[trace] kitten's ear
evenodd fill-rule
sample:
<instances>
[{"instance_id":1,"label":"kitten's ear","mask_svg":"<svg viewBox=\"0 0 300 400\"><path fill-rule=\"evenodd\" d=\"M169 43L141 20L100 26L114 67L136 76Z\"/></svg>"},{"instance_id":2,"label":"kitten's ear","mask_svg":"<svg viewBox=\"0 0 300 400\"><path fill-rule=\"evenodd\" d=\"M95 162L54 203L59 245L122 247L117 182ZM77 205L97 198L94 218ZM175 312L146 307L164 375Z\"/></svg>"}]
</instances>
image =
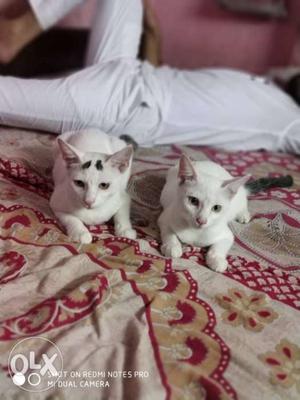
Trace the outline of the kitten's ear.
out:
<instances>
[{"instance_id":1,"label":"kitten's ear","mask_svg":"<svg viewBox=\"0 0 300 400\"><path fill-rule=\"evenodd\" d=\"M229 180L224 181L222 184L222 188L223 188L227 189L230 195L233 196L235 195L240 187L246 184L246 182L250 179L251 175L246 175L246 176L234 178Z\"/></svg>"},{"instance_id":2,"label":"kitten's ear","mask_svg":"<svg viewBox=\"0 0 300 400\"><path fill-rule=\"evenodd\" d=\"M132 145L130 145L113 154L107 158L107 161L114 167L118 168L120 172L123 172L129 167L131 159L133 155L133 149Z\"/></svg>"},{"instance_id":3,"label":"kitten's ear","mask_svg":"<svg viewBox=\"0 0 300 400\"><path fill-rule=\"evenodd\" d=\"M81 158L82 154L76 149L72 146L64 141L58 137L57 141L63 158L68 166L76 165L81 163Z\"/></svg>"},{"instance_id":4,"label":"kitten's ear","mask_svg":"<svg viewBox=\"0 0 300 400\"><path fill-rule=\"evenodd\" d=\"M180 159L179 165L178 176L181 185L187 181L194 181L197 179L197 175L190 159L187 155L183 154Z\"/></svg>"}]
</instances>

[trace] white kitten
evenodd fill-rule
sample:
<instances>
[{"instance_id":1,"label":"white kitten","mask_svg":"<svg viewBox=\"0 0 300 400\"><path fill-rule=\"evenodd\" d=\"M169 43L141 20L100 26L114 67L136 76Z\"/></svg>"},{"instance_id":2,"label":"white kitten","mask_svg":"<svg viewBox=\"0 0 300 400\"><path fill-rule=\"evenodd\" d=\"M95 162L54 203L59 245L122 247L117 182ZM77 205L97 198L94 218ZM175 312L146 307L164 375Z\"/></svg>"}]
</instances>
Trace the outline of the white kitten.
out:
<instances>
[{"instance_id":1,"label":"white kitten","mask_svg":"<svg viewBox=\"0 0 300 400\"><path fill-rule=\"evenodd\" d=\"M71 239L83 243L88 243L92 242L92 236L84 224L94 225L106 222L113 216L114 219L116 235L136 239L136 232L132 228L130 220L130 198L126 191L131 169L133 151L132 146L126 146L125 142L115 137L110 136L98 130L83 130L83 131L63 133L57 140L56 149L56 158L53 173L55 188L50 200L50 205L53 211L66 230Z\"/></svg>"},{"instance_id":2,"label":"white kitten","mask_svg":"<svg viewBox=\"0 0 300 400\"><path fill-rule=\"evenodd\" d=\"M161 194L161 203L163 207L163 211L158 220L162 239L162 251L164 255L174 257L182 257L182 246L181 242L202 247L210 246L206 259L208 267L221 273L227 269L227 254L234 241L234 237L227 224L235 219L242 223L247 223L250 219L247 203L247 191L244 186L250 176L234 178L223 168L218 164L208 161L191 161L187 156L183 154L178 165L169 170L166 183Z\"/></svg>"}]
</instances>

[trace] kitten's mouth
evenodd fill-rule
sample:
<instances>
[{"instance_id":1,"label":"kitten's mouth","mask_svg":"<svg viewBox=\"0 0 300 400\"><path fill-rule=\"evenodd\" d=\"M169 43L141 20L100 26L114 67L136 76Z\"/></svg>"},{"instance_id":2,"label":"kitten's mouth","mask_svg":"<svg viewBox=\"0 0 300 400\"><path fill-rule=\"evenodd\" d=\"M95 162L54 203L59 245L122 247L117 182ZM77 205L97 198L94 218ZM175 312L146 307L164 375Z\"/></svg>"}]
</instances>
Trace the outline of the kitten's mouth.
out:
<instances>
[{"instance_id":1,"label":"kitten's mouth","mask_svg":"<svg viewBox=\"0 0 300 400\"><path fill-rule=\"evenodd\" d=\"M90 203L83 202L84 207L87 209L92 209L94 206L94 204L90 204Z\"/></svg>"}]
</instances>

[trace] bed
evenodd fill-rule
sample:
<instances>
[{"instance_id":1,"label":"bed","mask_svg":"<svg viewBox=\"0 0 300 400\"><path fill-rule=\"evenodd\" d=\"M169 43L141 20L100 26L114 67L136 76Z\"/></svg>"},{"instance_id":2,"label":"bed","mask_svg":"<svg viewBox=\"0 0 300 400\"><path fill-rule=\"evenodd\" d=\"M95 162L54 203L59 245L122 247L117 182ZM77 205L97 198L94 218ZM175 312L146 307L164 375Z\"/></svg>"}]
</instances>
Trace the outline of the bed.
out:
<instances>
[{"instance_id":1,"label":"bed","mask_svg":"<svg viewBox=\"0 0 300 400\"><path fill-rule=\"evenodd\" d=\"M258 399L275 400L300 399L300 158L292 155L263 152L228 152L211 148L171 146L148 149L140 148L136 153L129 188L132 199L132 220L138 232L138 241L115 237L112 223L89 227L94 236L93 244L81 245L70 241L53 216L48 201L53 186L51 176L53 136L24 130L0 128L0 221L1 235L0 258L0 362L1 366L0 399L50 399L157 400L162 399L193 400ZM232 227L236 240L228 258L230 267L224 274L214 273L205 266L205 249L186 247L182 259L169 259L161 256L157 218L160 212L159 197L166 171L179 157L183 150L198 160L209 159L220 163L233 175L251 174L255 177L290 173L294 178L294 187L287 189L273 189L250 197L251 222L245 226L234 222ZM13 347L23 338L45 338L56 344L62 353L64 373L56 385L42 392L27 391L12 382L8 361ZM41 349L37 339L37 355Z\"/></svg>"}]
</instances>

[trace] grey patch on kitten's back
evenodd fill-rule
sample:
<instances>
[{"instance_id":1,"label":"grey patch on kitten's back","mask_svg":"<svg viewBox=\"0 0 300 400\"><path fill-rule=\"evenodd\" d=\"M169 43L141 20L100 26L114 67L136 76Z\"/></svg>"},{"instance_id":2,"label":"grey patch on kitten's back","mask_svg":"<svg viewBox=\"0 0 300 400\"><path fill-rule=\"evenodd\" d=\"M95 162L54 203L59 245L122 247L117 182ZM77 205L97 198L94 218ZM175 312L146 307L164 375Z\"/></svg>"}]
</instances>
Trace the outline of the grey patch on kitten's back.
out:
<instances>
[{"instance_id":1,"label":"grey patch on kitten's back","mask_svg":"<svg viewBox=\"0 0 300 400\"><path fill-rule=\"evenodd\" d=\"M132 145L132 146L135 152L137 150L139 146L138 147L138 143L129 135L125 134L123 136L122 134L119 138L125 142L126 144L131 145Z\"/></svg>"},{"instance_id":2,"label":"grey patch on kitten's back","mask_svg":"<svg viewBox=\"0 0 300 400\"><path fill-rule=\"evenodd\" d=\"M248 182L245 184L245 188L248 190L250 194L255 194L264 190L272 188L280 187L284 188L285 187L290 187L293 185L294 181L292 176L288 175L284 176L283 176L276 178L262 178Z\"/></svg>"}]
</instances>

